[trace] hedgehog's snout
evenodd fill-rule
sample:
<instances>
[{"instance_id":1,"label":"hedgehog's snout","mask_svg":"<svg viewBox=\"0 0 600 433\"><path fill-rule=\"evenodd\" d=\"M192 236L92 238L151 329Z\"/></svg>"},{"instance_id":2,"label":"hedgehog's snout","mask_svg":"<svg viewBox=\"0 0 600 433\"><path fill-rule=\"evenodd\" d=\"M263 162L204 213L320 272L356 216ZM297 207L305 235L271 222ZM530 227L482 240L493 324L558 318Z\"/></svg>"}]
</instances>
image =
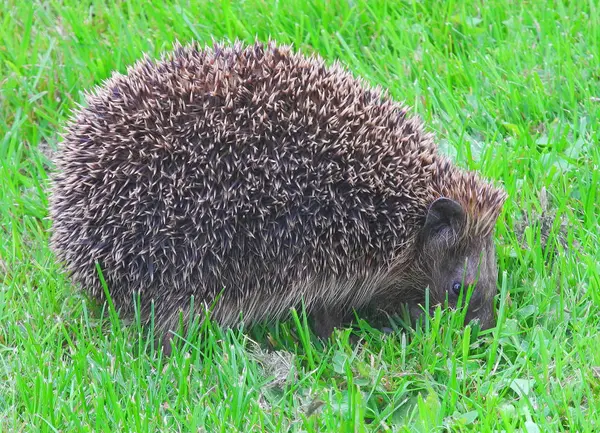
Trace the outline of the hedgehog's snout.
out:
<instances>
[{"instance_id":1,"label":"hedgehog's snout","mask_svg":"<svg viewBox=\"0 0 600 433\"><path fill-rule=\"evenodd\" d=\"M462 292L452 293L456 296L462 295L462 302L468 302L465 320L465 325L472 322L478 322L480 329L484 330L495 326L496 318L494 304L495 296L497 293L497 279L498 273L494 245L491 236L487 236L480 244L473 247L464 259L464 265L462 273L462 279L463 283L461 287Z\"/></svg>"}]
</instances>

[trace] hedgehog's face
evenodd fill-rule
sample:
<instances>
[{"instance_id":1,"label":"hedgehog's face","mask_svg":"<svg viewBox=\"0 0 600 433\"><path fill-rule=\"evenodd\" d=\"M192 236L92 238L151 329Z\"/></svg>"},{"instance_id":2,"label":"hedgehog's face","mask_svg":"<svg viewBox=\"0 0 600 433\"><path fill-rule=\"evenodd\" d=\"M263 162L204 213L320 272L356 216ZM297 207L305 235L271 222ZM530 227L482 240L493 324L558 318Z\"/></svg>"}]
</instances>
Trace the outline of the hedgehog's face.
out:
<instances>
[{"instance_id":1,"label":"hedgehog's face","mask_svg":"<svg viewBox=\"0 0 600 433\"><path fill-rule=\"evenodd\" d=\"M494 243L491 234L479 240L464 236L465 212L460 204L447 198L440 198L433 203L428 211L425 224L422 230L419 243L421 250L423 267L426 272L430 293L430 305L444 304L446 298L451 307L468 303L465 323L477 319L481 328L486 329L495 326L494 298L497 292L497 279L498 273Z\"/></svg>"}]
</instances>

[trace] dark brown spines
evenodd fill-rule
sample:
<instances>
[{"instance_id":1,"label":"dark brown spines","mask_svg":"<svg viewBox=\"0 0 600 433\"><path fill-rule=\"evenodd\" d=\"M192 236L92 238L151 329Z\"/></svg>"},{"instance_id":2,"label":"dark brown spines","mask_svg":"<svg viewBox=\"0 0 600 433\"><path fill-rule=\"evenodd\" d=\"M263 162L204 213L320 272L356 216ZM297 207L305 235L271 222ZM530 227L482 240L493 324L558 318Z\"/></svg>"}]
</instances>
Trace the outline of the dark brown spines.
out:
<instances>
[{"instance_id":1,"label":"dark brown spines","mask_svg":"<svg viewBox=\"0 0 600 433\"><path fill-rule=\"evenodd\" d=\"M487 236L493 231L499 214L507 196L505 192L484 181L475 172L468 172L458 169L448 161L443 165L444 169L439 171L439 176L435 176L439 182L439 196L452 198L461 204L466 212L466 228L464 232L464 237L479 238Z\"/></svg>"},{"instance_id":2,"label":"dark brown spines","mask_svg":"<svg viewBox=\"0 0 600 433\"><path fill-rule=\"evenodd\" d=\"M196 45L178 47L158 63L143 59L123 75L116 74L88 98L87 107L79 109L65 135L54 183L51 212L55 227L51 243L76 280L98 297L104 296L93 263L99 261L117 307L130 310L134 293L140 292L145 310L154 299L158 323L168 329L178 309L185 309L191 295L208 304L222 291L222 297L213 314L223 324L233 324L241 312L248 321L281 315L300 302L351 307L368 303L373 294L390 286L390 269L408 267L414 260L412 246L429 204L445 193L466 204L477 233L492 226L503 193L457 169L438 155L431 136L423 131L420 121L408 116L406 109L336 65L328 66L319 58L302 56L283 46L238 44L202 49Z\"/></svg>"}]
</instances>

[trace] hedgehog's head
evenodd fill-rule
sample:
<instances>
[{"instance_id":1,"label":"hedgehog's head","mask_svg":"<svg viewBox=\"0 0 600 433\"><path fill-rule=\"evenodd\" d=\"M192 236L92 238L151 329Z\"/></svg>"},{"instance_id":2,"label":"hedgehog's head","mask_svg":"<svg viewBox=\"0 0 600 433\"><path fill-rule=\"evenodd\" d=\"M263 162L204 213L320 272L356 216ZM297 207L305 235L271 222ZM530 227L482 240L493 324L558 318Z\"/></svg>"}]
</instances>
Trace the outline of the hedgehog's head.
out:
<instances>
[{"instance_id":1,"label":"hedgehog's head","mask_svg":"<svg viewBox=\"0 0 600 433\"><path fill-rule=\"evenodd\" d=\"M464 206L451 199L442 197L434 201L428 209L424 224L419 235L418 246L420 250L422 269L425 273L430 292L430 305L444 304L446 298L451 307L468 302L465 323L477 319L481 328L486 329L495 326L494 298L497 293L497 281L498 273L496 256L492 233L493 224L498 216L491 216L492 221L487 221L487 230L482 230L481 225L475 224L472 217Z\"/></svg>"}]
</instances>

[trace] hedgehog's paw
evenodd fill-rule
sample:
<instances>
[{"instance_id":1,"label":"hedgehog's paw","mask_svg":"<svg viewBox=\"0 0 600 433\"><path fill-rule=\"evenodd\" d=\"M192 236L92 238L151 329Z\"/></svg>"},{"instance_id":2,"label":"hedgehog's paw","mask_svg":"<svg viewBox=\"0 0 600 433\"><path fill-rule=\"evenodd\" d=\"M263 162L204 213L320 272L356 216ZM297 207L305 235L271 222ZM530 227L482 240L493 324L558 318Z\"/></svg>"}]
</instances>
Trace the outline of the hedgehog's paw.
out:
<instances>
[{"instance_id":1,"label":"hedgehog's paw","mask_svg":"<svg viewBox=\"0 0 600 433\"><path fill-rule=\"evenodd\" d=\"M163 355L167 358L171 356L173 349L172 344L173 346L173 336L170 332L166 332L160 339L160 347L161 345Z\"/></svg>"}]
</instances>

